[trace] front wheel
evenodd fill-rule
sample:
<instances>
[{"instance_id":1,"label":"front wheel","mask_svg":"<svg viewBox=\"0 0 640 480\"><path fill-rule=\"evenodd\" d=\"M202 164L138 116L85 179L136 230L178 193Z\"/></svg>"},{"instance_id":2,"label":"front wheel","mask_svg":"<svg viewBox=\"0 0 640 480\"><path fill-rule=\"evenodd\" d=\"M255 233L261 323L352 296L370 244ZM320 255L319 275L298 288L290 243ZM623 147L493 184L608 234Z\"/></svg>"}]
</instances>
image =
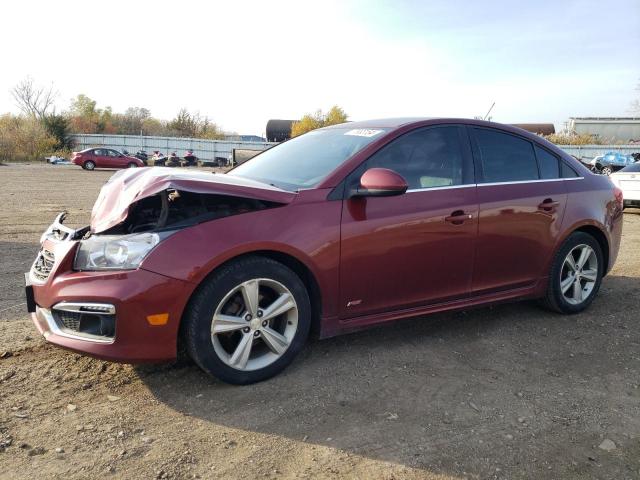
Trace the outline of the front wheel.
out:
<instances>
[{"instance_id":1,"label":"front wheel","mask_svg":"<svg viewBox=\"0 0 640 480\"><path fill-rule=\"evenodd\" d=\"M265 257L249 257L234 262L221 268L203 283L192 299L185 313L183 334L188 353L195 362L206 372L226 382L234 384L249 384L267 379L277 374L290 364L307 340L311 324L311 310L309 296L304 284L296 274L283 264Z\"/></svg>"},{"instance_id":2,"label":"front wheel","mask_svg":"<svg viewBox=\"0 0 640 480\"><path fill-rule=\"evenodd\" d=\"M130 162L127 166L127 168L136 168L139 166L134 162Z\"/></svg>"},{"instance_id":3,"label":"front wheel","mask_svg":"<svg viewBox=\"0 0 640 480\"><path fill-rule=\"evenodd\" d=\"M611 166L604 166L601 171L601 173L608 176L612 174L613 172L613 170Z\"/></svg>"},{"instance_id":4,"label":"front wheel","mask_svg":"<svg viewBox=\"0 0 640 480\"><path fill-rule=\"evenodd\" d=\"M581 312L589 306L594 299L600 287L605 268L602 250L598 242L589 234L582 232L575 232L565 241L558 251L551 269L547 292L543 302L546 307L555 311L568 314Z\"/></svg>"}]
</instances>

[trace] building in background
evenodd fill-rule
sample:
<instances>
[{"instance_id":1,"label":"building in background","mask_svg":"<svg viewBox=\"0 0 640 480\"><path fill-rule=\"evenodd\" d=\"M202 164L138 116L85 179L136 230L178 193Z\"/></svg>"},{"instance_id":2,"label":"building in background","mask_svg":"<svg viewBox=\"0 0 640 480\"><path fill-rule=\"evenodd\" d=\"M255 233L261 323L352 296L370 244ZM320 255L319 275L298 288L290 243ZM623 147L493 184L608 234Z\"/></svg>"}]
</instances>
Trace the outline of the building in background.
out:
<instances>
[{"instance_id":1,"label":"building in background","mask_svg":"<svg viewBox=\"0 0 640 480\"><path fill-rule=\"evenodd\" d=\"M633 140L640 140L640 117L571 117L569 120L568 130L577 134L586 134L598 136L600 138L613 142L621 142L628 143Z\"/></svg>"}]
</instances>

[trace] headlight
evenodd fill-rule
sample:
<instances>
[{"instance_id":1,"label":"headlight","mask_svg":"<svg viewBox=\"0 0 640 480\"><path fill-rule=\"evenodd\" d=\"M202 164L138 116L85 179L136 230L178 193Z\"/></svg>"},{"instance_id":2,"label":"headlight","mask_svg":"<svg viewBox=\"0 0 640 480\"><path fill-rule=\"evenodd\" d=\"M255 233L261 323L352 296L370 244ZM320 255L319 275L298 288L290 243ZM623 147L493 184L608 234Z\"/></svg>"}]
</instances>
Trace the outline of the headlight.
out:
<instances>
[{"instance_id":1,"label":"headlight","mask_svg":"<svg viewBox=\"0 0 640 480\"><path fill-rule=\"evenodd\" d=\"M119 236L109 235L95 235L86 240L81 241L76 254L74 265L74 269L79 270L127 270L137 268L145 257L167 234L165 233L162 237L157 233L142 233L136 234Z\"/></svg>"}]
</instances>

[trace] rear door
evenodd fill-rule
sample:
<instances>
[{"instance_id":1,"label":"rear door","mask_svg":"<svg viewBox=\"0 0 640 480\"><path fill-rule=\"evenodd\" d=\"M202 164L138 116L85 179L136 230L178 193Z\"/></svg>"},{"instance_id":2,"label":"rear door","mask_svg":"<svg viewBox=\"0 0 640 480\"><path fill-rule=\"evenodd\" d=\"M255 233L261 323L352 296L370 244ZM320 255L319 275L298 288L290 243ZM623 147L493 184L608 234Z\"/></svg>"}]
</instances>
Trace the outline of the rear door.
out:
<instances>
[{"instance_id":1,"label":"rear door","mask_svg":"<svg viewBox=\"0 0 640 480\"><path fill-rule=\"evenodd\" d=\"M423 128L406 133L381 149L360 166L347 180L347 188L358 185L360 177L368 168L379 167L391 169L403 176L409 185L409 190L403 195L388 197L348 198L343 201L341 233L340 294L341 303L340 316L344 319L461 298L470 294L477 225L478 206L470 148L464 127L449 125Z\"/></svg>"},{"instance_id":2,"label":"rear door","mask_svg":"<svg viewBox=\"0 0 640 480\"><path fill-rule=\"evenodd\" d=\"M480 127L469 127L478 179L478 199L480 206L477 246L472 286L473 292L477 294L530 286L547 273L543 271L556 243L568 195L560 171L561 160L550 152L525 138L496 129Z\"/></svg>"}]
</instances>

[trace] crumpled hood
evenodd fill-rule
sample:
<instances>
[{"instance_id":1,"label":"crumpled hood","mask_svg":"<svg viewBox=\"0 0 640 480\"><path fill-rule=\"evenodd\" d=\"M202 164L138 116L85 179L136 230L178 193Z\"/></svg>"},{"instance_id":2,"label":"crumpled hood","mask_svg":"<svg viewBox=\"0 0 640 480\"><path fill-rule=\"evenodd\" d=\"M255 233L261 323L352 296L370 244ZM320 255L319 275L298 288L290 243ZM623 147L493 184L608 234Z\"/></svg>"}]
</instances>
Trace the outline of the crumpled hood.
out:
<instances>
[{"instance_id":1,"label":"crumpled hood","mask_svg":"<svg viewBox=\"0 0 640 480\"><path fill-rule=\"evenodd\" d=\"M90 228L93 233L103 232L123 222L127 217L130 205L143 198L151 196L168 189L198 193L226 195L280 203L290 203L297 194L250 179L230 175L199 171L181 170L166 167L150 167L122 170L113 175L102 188L92 210Z\"/></svg>"}]
</instances>

